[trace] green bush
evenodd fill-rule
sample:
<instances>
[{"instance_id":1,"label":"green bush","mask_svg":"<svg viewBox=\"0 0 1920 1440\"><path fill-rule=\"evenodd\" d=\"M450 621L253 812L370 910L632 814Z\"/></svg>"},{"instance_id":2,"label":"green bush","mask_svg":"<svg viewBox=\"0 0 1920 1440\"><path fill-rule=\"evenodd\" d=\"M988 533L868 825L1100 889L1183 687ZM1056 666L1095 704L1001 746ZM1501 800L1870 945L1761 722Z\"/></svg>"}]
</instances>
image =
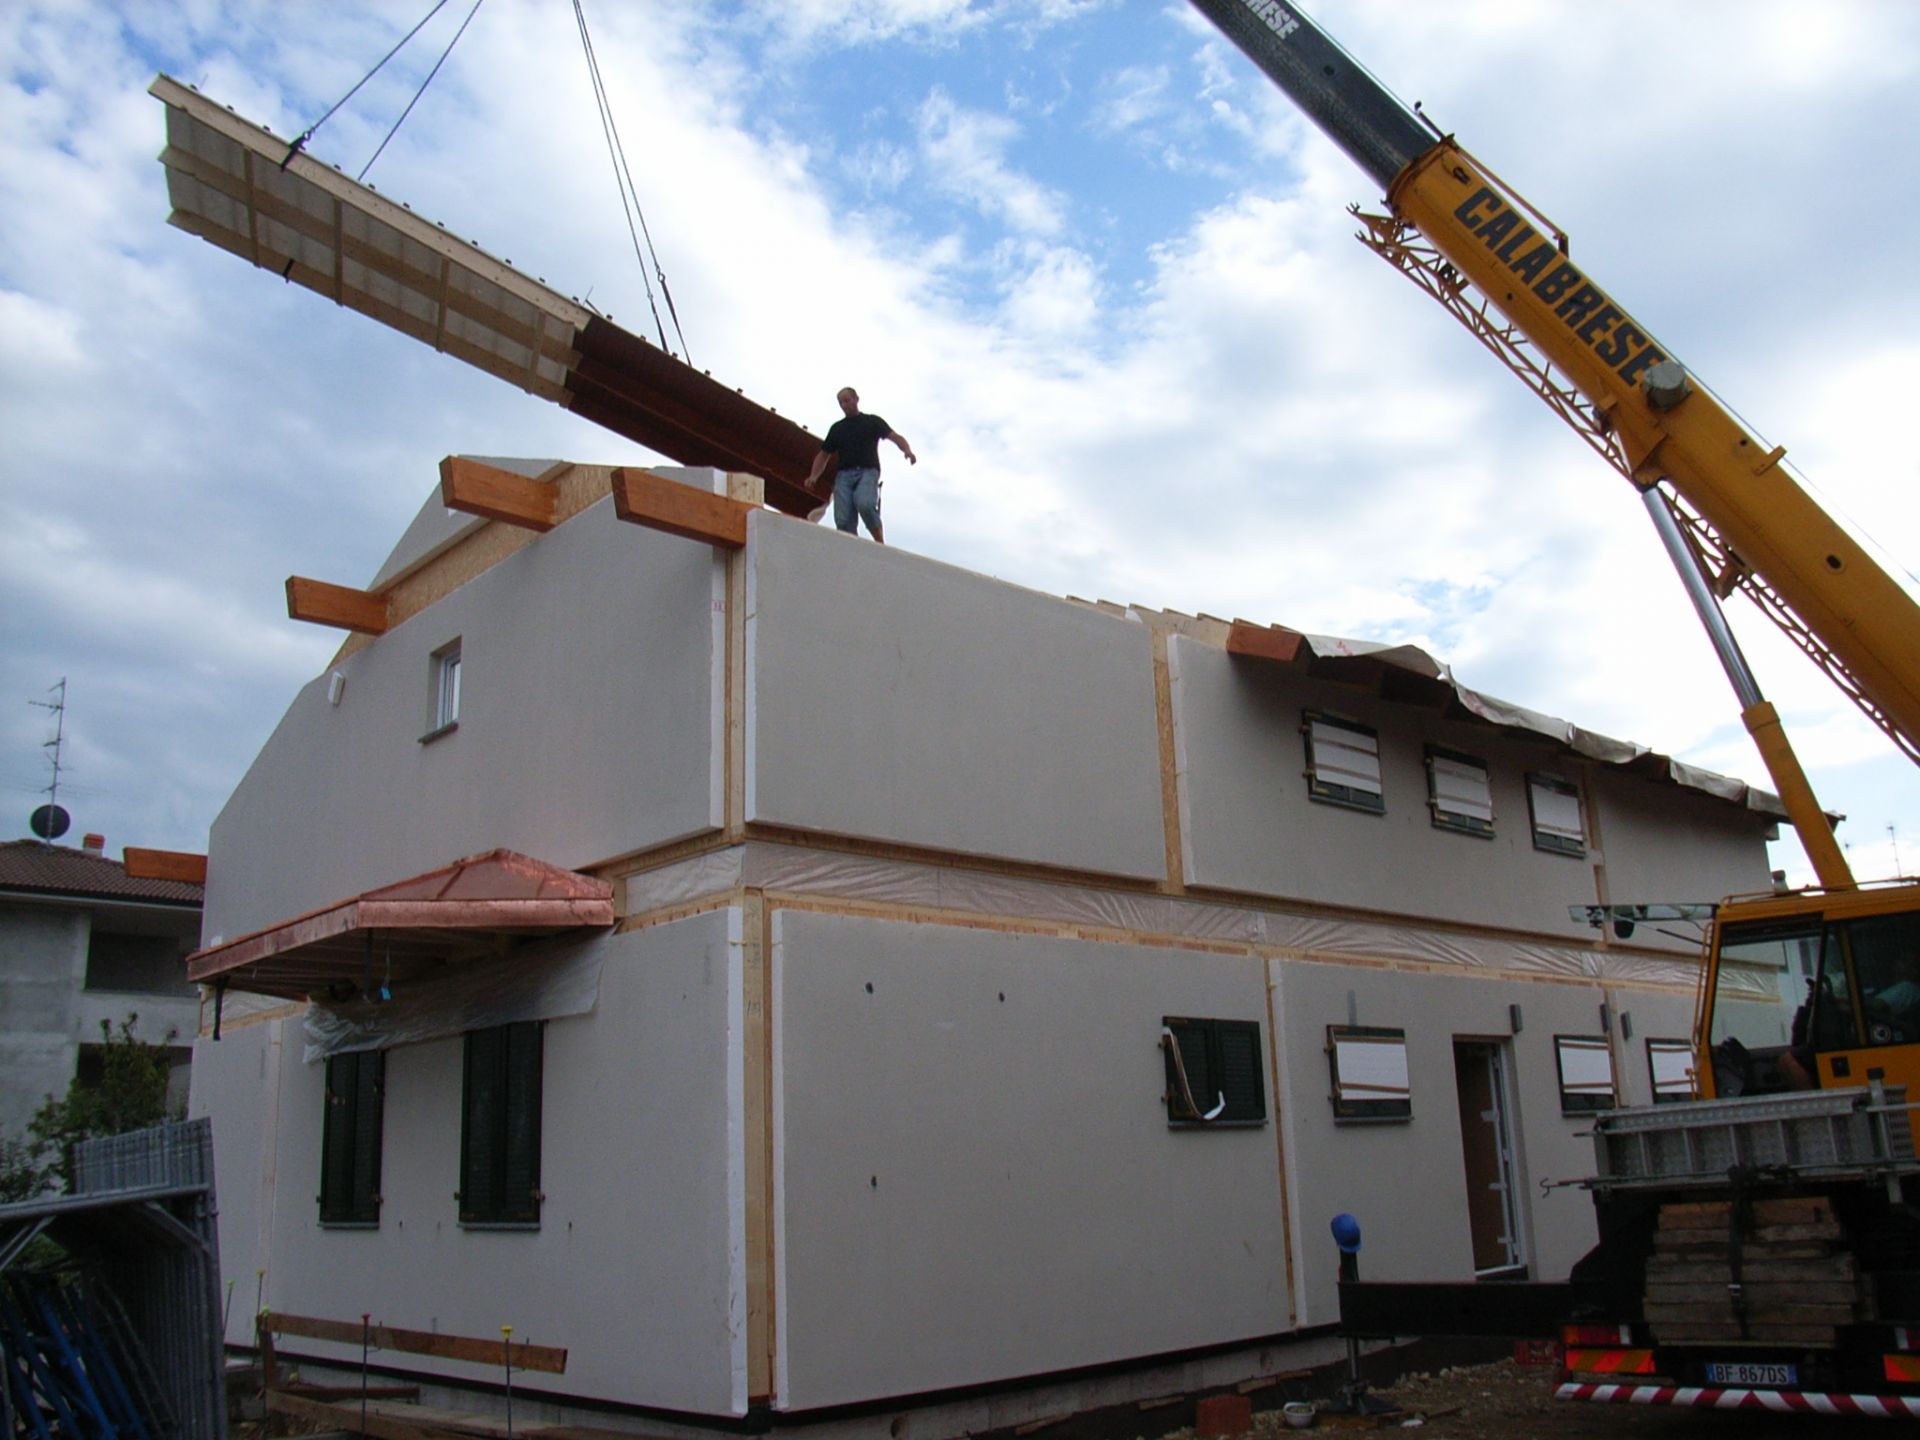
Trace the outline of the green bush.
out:
<instances>
[{"instance_id":1,"label":"green bush","mask_svg":"<svg viewBox=\"0 0 1920 1440\"><path fill-rule=\"evenodd\" d=\"M28 1124L28 1134L22 1141L0 1136L0 1204L35 1198L57 1183L64 1192L72 1189L74 1147L82 1141L146 1128L180 1116L169 1111L167 1092L171 1066L168 1045L176 1036L171 1030L162 1043L146 1043L132 1033L138 1014L130 1014L116 1027L102 1019L101 1076L98 1085L83 1085L77 1075L62 1099L49 1094Z\"/></svg>"}]
</instances>

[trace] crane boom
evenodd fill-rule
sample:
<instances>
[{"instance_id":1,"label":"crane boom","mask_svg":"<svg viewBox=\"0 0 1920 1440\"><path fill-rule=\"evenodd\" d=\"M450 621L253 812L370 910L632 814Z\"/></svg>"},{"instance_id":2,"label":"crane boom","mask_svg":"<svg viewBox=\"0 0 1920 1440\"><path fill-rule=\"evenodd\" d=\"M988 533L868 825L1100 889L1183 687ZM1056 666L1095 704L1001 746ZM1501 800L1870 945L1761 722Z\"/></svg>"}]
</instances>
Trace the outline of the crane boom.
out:
<instances>
[{"instance_id":1,"label":"crane boom","mask_svg":"<svg viewBox=\"0 0 1920 1440\"><path fill-rule=\"evenodd\" d=\"M1692 512L1723 569L1711 578L1723 594L1750 573L1764 593L1763 607L1807 648L1910 757L1920 757L1920 607L1781 467L1784 448L1765 446L1707 391L1693 383L1664 347L1571 260L1565 236L1451 138L1431 132L1308 18L1278 0L1192 0L1195 5L1383 187L1395 220L1416 231L1439 253L1441 286L1476 289L1581 396L1589 426L1615 454L1616 464L1644 492L1665 482ZM1768 706L1745 703L1746 718L1823 884L1850 884L1845 862Z\"/></svg>"}]
</instances>

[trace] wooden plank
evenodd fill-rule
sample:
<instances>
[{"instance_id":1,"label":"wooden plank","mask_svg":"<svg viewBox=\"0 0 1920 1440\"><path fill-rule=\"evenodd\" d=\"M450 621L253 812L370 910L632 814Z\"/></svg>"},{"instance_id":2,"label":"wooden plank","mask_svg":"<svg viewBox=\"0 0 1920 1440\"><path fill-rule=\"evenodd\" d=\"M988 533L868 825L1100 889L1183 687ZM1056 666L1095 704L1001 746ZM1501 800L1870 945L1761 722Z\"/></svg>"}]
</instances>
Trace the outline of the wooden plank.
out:
<instances>
[{"instance_id":1,"label":"wooden plank","mask_svg":"<svg viewBox=\"0 0 1920 1440\"><path fill-rule=\"evenodd\" d=\"M292 575L286 582L288 613L292 619L373 635L383 635L389 627L387 601L382 595Z\"/></svg>"},{"instance_id":2,"label":"wooden plank","mask_svg":"<svg viewBox=\"0 0 1920 1440\"><path fill-rule=\"evenodd\" d=\"M207 877L207 855L129 846L123 850L123 867L128 878L163 880L204 885Z\"/></svg>"},{"instance_id":3,"label":"wooden plank","mask_svg":"<svg viewBox=\"0 0 1920 1440\"><path fill-rule=\"evenodd\" d=\"M1663 1204L1659 1209L1658 1226L1660 1231L1711 1229L1726 1230L1730 1224L1731 1206L1727 1201L1711 1202L1684 1202Z\"/></svg>"},{"instance_id":4,"label":"wooden plank","mask_svg":"<svg viewBox=\"0 0 1920 1440\"><path fill-rule=\"evenodd\" d=\"M447 507L538 532L550 531L555 524L556 492L551 485L465 457L447 455L440 463L442 501Z\"/></svg>"},{"instance_id":5,"label":"wooden plank","mask_svg":"<svg viewBox=\"0 0 1920 1440\"><path fill-rule=\"evenodd\" d=\"M1261 626L1237 619L1230 626L1225 647L1229 654L1270 660L1282 663L1291 663L1298 657L1304 638L1300 633L1272 626Z\"/></svg>"},{"instance_id":6,"label":"wooden plank","mask_svg":"<svg viewBox=\"0 0 1920 1440\"><path fill-rule=\"evenodd\" d=\"M299 1382L292 1382L281 1388L283 1393L314 1401L358 1400L363 1394L370 1400L418 1401L420 1392L419 1385L399 1384L371 1384L364 1387L357 1384L327 1385Z\"/></svg>"},{"instance_id":7,"label":"wooden plank","mask_svg":"<svg viewBox=\"0 0 1920 1440\"><path fill-rule=\"evenodd\" d=\"M483 1365L500 1366L505 1355L510 1355L514 1370L563 1374L567 1360L567 1349L516 1342L509 1346L496 1339L467 1337L435 1332L422 1332L385 1325L365 1327L358 1321L339 1321L271 1312L262 1317L262 1327L277 1333L359 1346L364 1342L376 1349L428 1355Z\"/></svg>"},{"instance_id":8,"label":"wooden plank","mask_svg":"<svg viewBox=\"0 0 1920 1440\"><path fill-rule=\"evenodd\" d=\"M1858 1273L1852 1256L1841 1254L1786 1259L1778 1256L1750 1257L1743 1267L1743 1278L1763 1280L1770 1283L1840 1281L1851 1283ZM1664 1262L1657 1260L1649 1262L1646 1272L1648 1283L1726 1282L1732 1278L1729 1263L1708 1260Z\"/></svg>"},{"instance_id":9,"label":"wooden plank","mask_svg":"<svg viewBox=\"0 0 1920 1440\"><path fill-rule=\"evenodd\" d=\"M742 549L746 541L746 518L754 506L636 469L620 468L613 470L612 485L616 513L620 519L727 549Z\"/></svg>"},{"instance_id":10,"label":"wooden plank","mask_svg":"<svg viewBox=\"0 0 1920 1440\"><path fill-rule=\"evenodd\" d=\"M363 1423L358 1404L335 1404L309 1399L272 1389L265 1391L265 1404L270 1411L295 1417L326 1428L340 1430L350 1434L373 1436L380 1440L446 1440L447 1432L422 1428L417 1425L396 1420L369 1408Z\"/></svg>"},{"instance_id":11,"label":"wooden plank","mask_svg":"<svg viewBox=\"0 0 1920 1440\"><path fill-rule=\"evenodd\" d=\"M1834 1218L1830 1198L1823 1196L1808 1196L1759 1199L1754 1202L1752 1208L1753 1222L1756 1227L1825 1223L1834 1223Z\"/></svg>"}]
</instances>

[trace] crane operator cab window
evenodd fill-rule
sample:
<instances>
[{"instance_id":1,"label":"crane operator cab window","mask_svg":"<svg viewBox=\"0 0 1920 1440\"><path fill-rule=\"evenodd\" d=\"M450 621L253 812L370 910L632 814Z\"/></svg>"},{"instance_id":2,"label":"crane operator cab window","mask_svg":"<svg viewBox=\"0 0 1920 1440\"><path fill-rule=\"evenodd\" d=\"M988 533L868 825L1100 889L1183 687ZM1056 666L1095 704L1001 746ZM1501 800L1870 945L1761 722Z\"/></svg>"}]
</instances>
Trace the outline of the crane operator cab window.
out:
<instances>
[{"instance_id":1,"label":"crane operator cab window","mask_svg":"<svg viewBox=\"0 0 1920 1440\"><path fill-rule=\"evenodd\" d=\"M1726 924L1721 936L1709 1028L1715 1094L1725 1097L1836 1085L1865 1085L1875 1068L1894 1081L1920 1059L1920 914L1905 912L1832 920L1816 916ZM1877 1050L1894 1064L1878 1064L1873 1056L1857 1071L1845 1052ZM1911 1058L1902 1059L1896 1047L1912 1047Z\"/></svg>"}]
</instances>

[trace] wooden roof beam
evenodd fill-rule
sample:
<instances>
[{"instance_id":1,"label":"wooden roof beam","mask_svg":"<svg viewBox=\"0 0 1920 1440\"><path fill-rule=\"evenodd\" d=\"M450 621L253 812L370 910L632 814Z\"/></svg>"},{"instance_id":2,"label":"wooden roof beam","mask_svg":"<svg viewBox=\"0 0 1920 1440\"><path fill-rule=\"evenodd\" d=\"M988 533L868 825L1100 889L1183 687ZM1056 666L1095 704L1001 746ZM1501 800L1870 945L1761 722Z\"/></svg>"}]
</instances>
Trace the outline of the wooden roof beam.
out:
<instances>
[{"instance_id":1,"label":"wooden roof beam","mask_svg":"<svg viewBox=\"0 0 1920 1440\"><path fill-rule=\"evenodd\" d=\"M288 613L292 619L378 636L385 633L390 624L388 601L384 595L291 575L286 582Z\"/></svg>"},{"instance_id":2,"label":"wooden roof beam","mask_svg":"<svg viewBox=\"0 0 1920 1440\"><path fill-rule=\"evenodd\" d=\"M1231 654L1291 664L1299 657L1304 637L1298 632L1276 626L1264 626L1236 619L1230 626L1225 649Z\"/></svg>"},{"instance_id":3,"label":"wooden roof beam","mask_svg":"<svg viewBox=\"0 0 1920 1440\"><path fill-rule=\"evenodd\" d=\"M123 850L123 868L129 878L163 880L205 885L207 876L207 855L129 846Z\"/></svg>"},{"instance_id":4,"label":"wooden roof beam","mask_svg":"<svg viewBox=\"0 0 1920 1440\"><path fill-rule=\"evenodd\" d=\"M447 456L440 463L442 503L448 508L538 532L550 531L556 523L556 492L554 486L467 457Z\"/></svg>"},{"instance_id":5,"label":"wooden roof beam","mask_svg":"<svg viewBox=\"0 0 1920 1440\"><path fill-rule=\"evenodd\" d=\"M613 470L611 487L618 518L725 549L742 549L746 544L747 517L757 506L660 477L644 470L621 468Z\"/></svg>"}]
</instances>

